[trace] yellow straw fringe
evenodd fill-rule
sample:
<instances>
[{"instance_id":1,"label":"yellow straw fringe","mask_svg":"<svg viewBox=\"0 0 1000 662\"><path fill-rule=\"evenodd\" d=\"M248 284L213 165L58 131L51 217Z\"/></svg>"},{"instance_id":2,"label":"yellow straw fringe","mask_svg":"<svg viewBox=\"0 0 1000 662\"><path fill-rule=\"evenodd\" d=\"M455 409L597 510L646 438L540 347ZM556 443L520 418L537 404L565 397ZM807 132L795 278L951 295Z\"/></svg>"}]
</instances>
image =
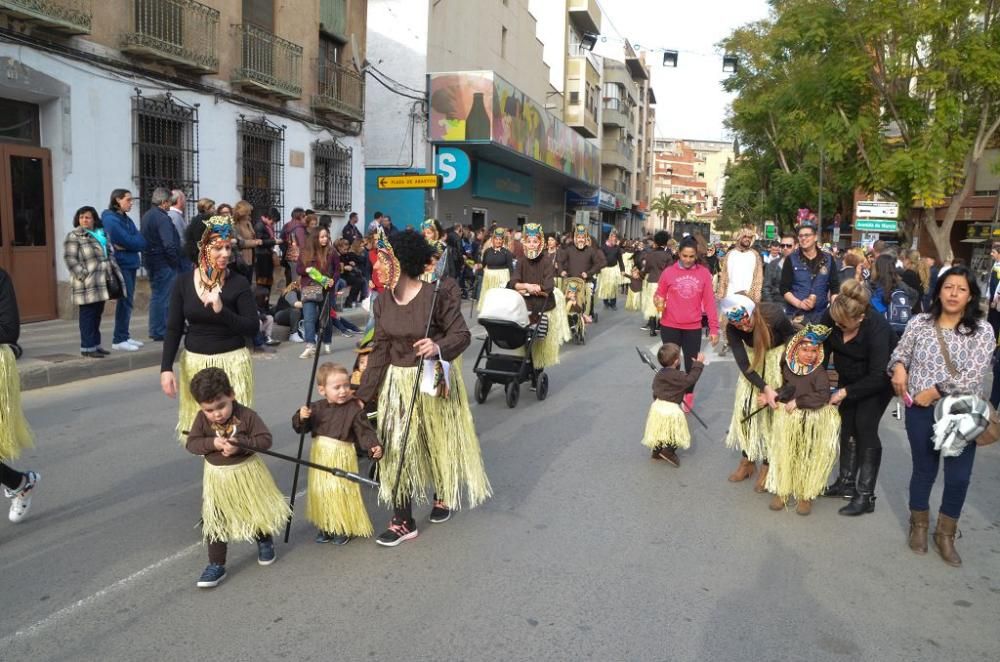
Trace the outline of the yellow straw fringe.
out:
<instances>
[{"instance_id":1,"label":"yellow straw fringe","mask_svg":"<svg viewBox=\"0 0 1000 662\"><path fill-rule=\"evenodd\" d=\"M743 418L758 408L757 399L758 391L741 373L737 381L733 412L726 440L726 447L740 450L746 454L749 460L754 462L768 458L768 440L771 436L773 411L769 408L762 411L743 424ZM767 351L762 377L767 384L778 390L782 381L780 365L784 347L780 346ZM753 352L749 347L747 353L752 365L753 359Z\"/></svg>"},{"instance_id":2,"label":"yellow straw fringe","mask_svg":"<svg viewBox=\"0 0 1000 662\"><path fill-rule=\"evenodd\" d=\"M254 455L239 464L219 466L204 462L202 519L203 523L203 539L207 542L221 541L225 542L252 541L260 534L278 535L292 514L284 495L280 492L267 468L258 456Z\"/></svg>"},{"instance_id":3,"label":"yellow straw fringe","mask_svg":"<svg viewBox=\"0 0 1000 662\"><path fill-rule=\"evenodd\" d=\"M623 253L622 259L624 267L624 271L620 275L619 285L629 285L631 281L631 273L634 266L634 257L632 253Z\"/></svg>"},{"instance_id":4,"label":"yellow straw fringe","mask_svg":"<svg viewBox=\"0 0 1000 662\"><path fill-rule=\"evenodd\" d=\"M602 300L607 299L613 299L617 297L620 280L620 273L618 265L605 267L601 270L598 275L596 290L598 299Z\"/></svg>"},{"instance_id":5,"label":"yellow straw fringe","mask_svg":"<svg viewBox=\"0 0 1000 662\"><path fill-rule=\"evenodd\" d=\"M642 297L643 318L655 318L659 320L661 316L654 304L654 296L657 289L658 283L654 282L651 283L647 281L643 286Z\"/></svg>"},{"instance_id":6,"label":"yellow straw fringe","mask_svg":"<svg viewBox=\"0 0 1000 662\"><path fill-rule=\"evenodd\" d=\"M544 314L548 317L549 323L546 337L532 344L532 363L537 370L559 364L560 347L563 342L561 335L562 329L554 328L558 314L558 307ZM563 327L567 325L564 311L562 318Z\"/></svg>"},{"instance_id":7,"label":"yellow straw fringe","mask_svg":"<svg viewBox=\"0 0 1000 662\"><path fill-rule=\"evenodd\" d=\"M177 382L179 405L177 435L182 446L187 442L187 435L182 432L189 430L199 410L199 406L190 393L190 380L201 370L208 367L218 367L225 371L233 387L236 399L239 403L252 408L254 396L254 380L252 359L249 351L245 347L237 350L215 355L196 354L183 349L180 355Z\"/></svg>"},{"instance_id":8,"label":"yellow straw fringe","mask_svg":"<svg viewBox=\"0 0 1000 662\"><path fill-rule=\"evenodd\" d=\"M559 343L562 344L571 340L572 336L567 319L565 294L559 289L555 289L553 293L555 301L555 307L547 313L549 316L549 334L554 335L559 339Z\"/></svg>"},{"instance_id":9,"label":"yellow straw fringe","mask_svg":"<svg viewBox=\"0 0 1000 662\"><path fill-rule=\"evenodd\" d=\"M8 345L0 345L0 460L7 461L18 458L23 450L34 447L33 433L24 416L21 403L20 388L20 379L13 352Z\"/></svg>"},{"instance_id":10,"label":"yellow straw fringe","mask_svg":"<svg viewBox=\"0 0 1000 662\"><path fill-rule=\"evenodd\" d=\"M826 486L827 479L837 457L840 431L840 419L838 409L828 405L816 410L798 410L788 413L782 405L775 413L769 450L770 468L765 485L767 490L787 500L791 497L805 501L814 499L822 493Z\"/></svg>"},{"instance_id":11,"label":"yellow straw fringe","mask_svg":"<svg viewBox=\"0 0 1000 662\"><path fill-rule=\"evenodd\" d=\"M485 268L483 271L483 279L480 291L479 299L477 305L477 310L481 310L485 297L486 292L491 289L506 287L511 278L510 269L497 269Z\"/></svg>"},{"instance_id":12,"label":"yellow straw fringe","mask_svg":"<svg viewBox=\"0 0 1000 662\"><path fill-rule=\"evenodd\" d=\"M673 446L679 449L689 449L691 444L691 436L684 413L678 404L671 402L657 399L652 403L647 417L644 435L641 444L652 450L664 446Z\"/></svg>"},{"instance_id":13,"label":"yellow straw fringe","mask_svg":"<svg viewBox=\"0 0 1000 662\"><path fill-rule=\"evenodd\" d=\"M410 436L398 494L401 502L409 499L419 502L427 502L426 488L432 487L440 500L444 501L451 509L461 509L463 499L470 508L477 506L491 496L492 490L483 466L481 453L461 372L461 359L453 362L451 372L451 392L448 398L434 397L418 393L410 429ZM381 486L379 493L379 502L392 505L393 493L407 411L418 368L390 365L383 382L378 408L381 427L379 436L386 452L380 463Z\"/></svg>"},{"instance_id":14,"label":"yellow straw fringe","mask_svg":"<svg viewBox=\"0 0 1000 662\"><path fill-rule=\"evenodd\" d=\"M625 310L630 311L639 311L642 307L642 291L634 291L630 288L627 293L625 304Z\"/></svg>"},{"instance_id":15,"label":"yellow straw fringe","mask_svg":"<svg viewBox=\"0 0 1000 662\"><path fill-rule=\"evenodd\" d=\"M321 531L355 537L369 537L373 535L373 526L365 508L360 487L357 483L335 476L325 471L309 468L305 517ZM358 473L358 462L354 444L323 436L315 436L312 441L310 459L313 463Z\"/></svg>"}]
</instances>

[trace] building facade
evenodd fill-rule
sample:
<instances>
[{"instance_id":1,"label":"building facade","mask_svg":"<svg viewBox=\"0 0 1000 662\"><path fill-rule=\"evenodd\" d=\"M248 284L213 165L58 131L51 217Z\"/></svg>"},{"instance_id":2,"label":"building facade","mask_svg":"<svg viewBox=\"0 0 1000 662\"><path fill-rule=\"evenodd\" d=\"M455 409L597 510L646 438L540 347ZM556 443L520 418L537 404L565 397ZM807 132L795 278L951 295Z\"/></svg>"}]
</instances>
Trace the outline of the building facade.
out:
<instances>
[{"instance_id":1,"label":"building facade","mask_svg":"<svg viewBox=\"0 0 1000 662\"><path fill-rule=\"evenodd\" d=\"M735 156L731 142L677 139L656 139L653 146L653 161L651 199L655 200L662 195L686 204L690 211L684 220L705 223L710 227L710 232L714 233L713 221L719 217L719 209L725 186L725 169ZM674 224L683 219L679 213L672 213L666 219L656 213L655 228L674 233Z\"/></svg>"}]
</instances>

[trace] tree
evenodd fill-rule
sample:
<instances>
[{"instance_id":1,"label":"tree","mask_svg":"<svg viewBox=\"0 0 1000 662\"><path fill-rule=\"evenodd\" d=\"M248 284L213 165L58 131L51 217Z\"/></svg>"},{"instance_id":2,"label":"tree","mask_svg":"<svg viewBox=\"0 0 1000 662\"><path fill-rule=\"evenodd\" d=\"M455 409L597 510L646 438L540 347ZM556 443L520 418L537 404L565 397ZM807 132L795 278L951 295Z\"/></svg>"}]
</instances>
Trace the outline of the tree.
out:
<instances>
[{"instance_id":1,"label":"tree","mask_svg":"<svg viewBox=\"0 0 1000 662\"><path fill-rule=\"evenodd\" d=\"M659 214L665 227L667 217L676 217L683 221L690 213L692 208L681 201L671 197L667 194L661 192L659 196L653 200L650 206L650 211Z\"/></svg>"}]
</instances>

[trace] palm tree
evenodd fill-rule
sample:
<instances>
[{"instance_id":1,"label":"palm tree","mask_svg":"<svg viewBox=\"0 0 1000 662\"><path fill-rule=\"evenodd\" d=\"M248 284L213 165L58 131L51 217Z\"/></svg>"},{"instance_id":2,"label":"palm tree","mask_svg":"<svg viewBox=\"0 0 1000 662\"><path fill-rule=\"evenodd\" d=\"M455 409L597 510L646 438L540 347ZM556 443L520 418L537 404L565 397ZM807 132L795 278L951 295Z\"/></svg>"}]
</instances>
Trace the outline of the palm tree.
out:
<instances>
[{"instance_id":1,"label":"palm tree","mask_svg":"<svg viewBox=\"0 0 1000 662\"><path fill-rule=\"evenodd\" d=\"M665 193L661 193L650 205L650 211L659 214L665 228L667 217L677 216L682 222L691 213L691 207L679 200L675 199Z\"/></svg>"}]
</instances>

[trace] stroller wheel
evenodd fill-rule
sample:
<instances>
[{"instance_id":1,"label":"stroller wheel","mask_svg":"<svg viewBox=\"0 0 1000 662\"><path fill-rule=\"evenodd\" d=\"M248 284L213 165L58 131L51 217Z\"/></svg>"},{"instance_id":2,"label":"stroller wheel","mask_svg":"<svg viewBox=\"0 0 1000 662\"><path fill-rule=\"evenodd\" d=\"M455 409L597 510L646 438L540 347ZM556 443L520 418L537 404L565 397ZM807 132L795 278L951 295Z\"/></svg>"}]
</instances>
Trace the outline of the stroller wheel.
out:
<instances>
[{"instance_id":1,"label":"stroller wheel","mask_svg":"<svg viewBox=\"0 0 1000 662\"><path fill-rule=\"evenodd\" d=\"M519 384L516 382L509 382L506 387L506 402L508 407L512 408L516 407L519 397Z\"/></svg>"},{"instance_id":2,"label":"stroller wheel","mask_svg":"<svg viewBox=\"0 0 1000 662\"><path fill-rule=\"evenodd\" d=\"M491 389L492 383L480 375L476 381L474 392L474 396L477 403L481 404L485 402Z\"/></svg>"},{"instance_id":3,"label":"stroller wheel","mask_svg":"<svg viewBox=\"0 0 1000 662\"><path fill-rule=\"evenodd\" d=\"M546 399L548 392L549 385L548 374L542 373L538 379L536 389L536 396L539 401L542 401Z\"/></svg>"}]
</instances>

